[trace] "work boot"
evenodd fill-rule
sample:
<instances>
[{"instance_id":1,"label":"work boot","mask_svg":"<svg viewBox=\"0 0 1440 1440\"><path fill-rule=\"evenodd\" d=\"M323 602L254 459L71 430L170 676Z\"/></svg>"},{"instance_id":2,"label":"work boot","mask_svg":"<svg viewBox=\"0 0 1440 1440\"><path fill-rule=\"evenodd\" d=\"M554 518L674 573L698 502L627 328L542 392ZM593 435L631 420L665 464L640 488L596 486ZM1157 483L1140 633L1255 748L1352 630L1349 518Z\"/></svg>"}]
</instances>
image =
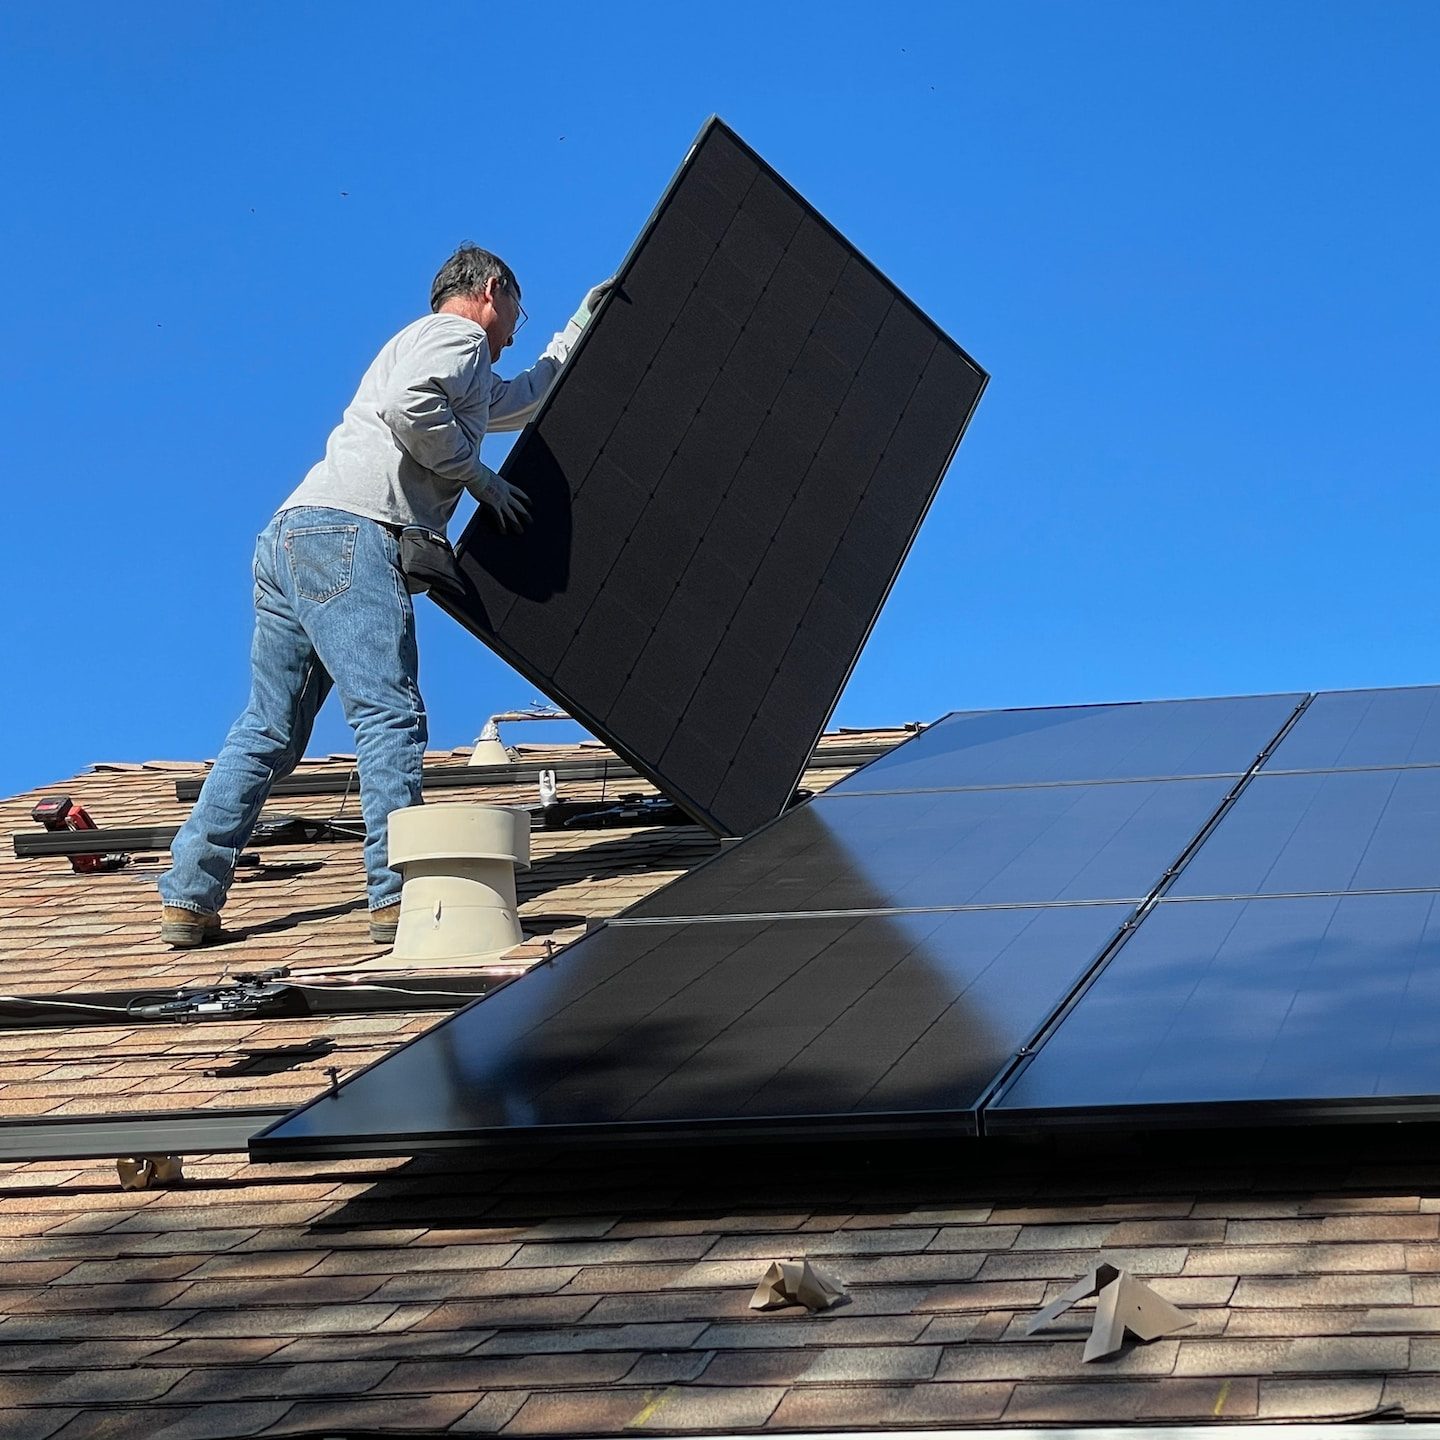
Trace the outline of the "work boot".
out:
<instances>
[{"instance_id":1,"label":"work boot","mask_svg":"<svg viewBox=\"0 0 1440 1440\"><path fill-rule=\"evenodd\" d=\"M393 946L396 940L400 907L396 904L369 911L369 937L372 944L379 946Z\"/></svg>"},{"instance_id":2,"label":"work boot","mask_svg":"<svg viewBox=\"0 0 1440 1440\"><path fill-rule=\"evenodd\" d=\"M219 936L221 925L219 914L210 912L197 912L181 907L166 905L162 908L161 940L173 948L195 948Z\"/></svg>"}]
</instances>

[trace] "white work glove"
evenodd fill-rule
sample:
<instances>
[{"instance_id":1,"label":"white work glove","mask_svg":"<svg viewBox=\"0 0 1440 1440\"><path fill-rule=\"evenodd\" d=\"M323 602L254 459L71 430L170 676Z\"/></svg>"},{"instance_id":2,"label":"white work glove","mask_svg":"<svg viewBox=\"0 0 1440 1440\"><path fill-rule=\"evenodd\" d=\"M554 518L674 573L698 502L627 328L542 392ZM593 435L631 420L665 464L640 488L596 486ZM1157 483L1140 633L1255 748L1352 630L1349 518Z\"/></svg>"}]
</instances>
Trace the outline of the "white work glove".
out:
<instances>
[{"instance_id":1,"label":"white work glove","mask_svg":"<svg viewBox=\"0 0 1440 1440\"><path fill-rule=\"evenodd\" d=\"M564 364L596 310L615 283L613 277L591 288L586 294L579 308L561 332L557 332L542 354L542 358L553 360L557 366Z\"/></svg>"},{"instance_id":2,"label":"white work glove","mask_svg":"<svg viewBox=\"0 0 1440 1440\"><path fill-rule=\"evenodd\" d=\"M521 531L531 518L525 493L517 486L512 485L497 473L486 469L483 481L471 488L471 492L478 501L492 509L502 531Z\"/></svg>"},{"instance_id":3,"label":"white work glove","mask_svg":"<svg viewBox=\"0 0 1440 1440\"><path fill-rule=\"evenodd\" d=\"M614 276L589 289L570 322L583 330L603 300L615 283Z\"/></svg>"}]
</instances>

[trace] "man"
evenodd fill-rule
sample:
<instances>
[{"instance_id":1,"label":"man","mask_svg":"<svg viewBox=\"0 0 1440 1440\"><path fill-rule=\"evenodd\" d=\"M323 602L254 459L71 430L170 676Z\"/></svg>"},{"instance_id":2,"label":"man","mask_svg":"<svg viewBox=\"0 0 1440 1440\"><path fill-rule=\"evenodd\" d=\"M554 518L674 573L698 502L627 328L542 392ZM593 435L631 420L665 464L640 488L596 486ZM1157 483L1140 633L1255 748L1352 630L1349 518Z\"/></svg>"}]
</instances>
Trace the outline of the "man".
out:
<instances>
[{"instance_id":1,"label":"man","mask_svg":"<svg viewBox=\"0 0 1440 1440\"><path fill-rule=\"evenodd\" d=\"M394 943L402 878L388 863L388 815L421 802L421 767L429 730L420 693L413 604L399 561L402 528L415 525L443 534L463 490L489 508L503 529L518 530L529 520L525 495L480 462L480 444L487 430L519 430L533 414L606 288L597 286L533 367L506 382L490 370L525 318L515 275L501 259L473 245L464 245L443 265L431 287L431 314L406 327L380 350L317 463L259 536L254 563L255 623L250 704L236 721L172 850L172 868L161 878L162 940L176 948L194 947L219 934L219 917L237 862L274 781L292 771L305 751L319 707L334 685L356 737L372 943Z\"/></svg>"}]
</instances>

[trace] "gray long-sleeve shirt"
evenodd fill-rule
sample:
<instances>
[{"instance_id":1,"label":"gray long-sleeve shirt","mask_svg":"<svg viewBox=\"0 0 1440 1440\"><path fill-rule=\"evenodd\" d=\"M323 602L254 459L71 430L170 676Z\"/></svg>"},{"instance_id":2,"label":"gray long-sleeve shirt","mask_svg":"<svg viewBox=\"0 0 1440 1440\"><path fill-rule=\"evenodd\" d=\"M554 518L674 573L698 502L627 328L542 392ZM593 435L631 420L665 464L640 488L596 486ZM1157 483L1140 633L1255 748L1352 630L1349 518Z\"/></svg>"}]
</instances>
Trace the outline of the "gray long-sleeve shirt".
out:
<instances>
[{"instance_id":1,"label":"gray long-sleeve shirt","mask_svg":"<svg viewBox=\"0 0 1440 1440\"><path fill-rule=\"evenodd\" d=\"M355 396L328 440L325 454L280 508L320 505L397 526L418 525L443 533L463 491L479 494L492 473L480 460L480 444L487 430L522 429L543 398L579 333L574 323L556 335L536 365L507 381L493 375L484 328L460 315L430 314L406 327L384 346L363 376Z\"/></svg>"}]
</instances>

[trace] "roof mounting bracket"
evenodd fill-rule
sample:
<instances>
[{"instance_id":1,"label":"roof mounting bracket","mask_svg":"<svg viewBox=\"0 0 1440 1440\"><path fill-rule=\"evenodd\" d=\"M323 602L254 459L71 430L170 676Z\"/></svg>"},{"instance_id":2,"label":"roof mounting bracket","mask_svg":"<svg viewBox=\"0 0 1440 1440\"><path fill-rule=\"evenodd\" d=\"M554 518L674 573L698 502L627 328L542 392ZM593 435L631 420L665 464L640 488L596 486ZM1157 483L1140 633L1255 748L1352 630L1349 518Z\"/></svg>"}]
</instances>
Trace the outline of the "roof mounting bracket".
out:
<instances>
[{"instance_id":1,"label":"roof mounting bracket","mask_svg":"<svg viewBox=\"0 0 1440 1440\"><path fill-rule=\"evenodd\" d=\"M1115 1354L1121 1349L1127 1331L1146 1343L1194 1325L1181 1311L1127 1271L1101 1260L1057 1299L1031 1319L1025 1330L1028 1336L1049 1325L1079 1300L1096 1295L1095 1320L1082 1357L1085 1363Z\"/></svg>"}]
</instances>

